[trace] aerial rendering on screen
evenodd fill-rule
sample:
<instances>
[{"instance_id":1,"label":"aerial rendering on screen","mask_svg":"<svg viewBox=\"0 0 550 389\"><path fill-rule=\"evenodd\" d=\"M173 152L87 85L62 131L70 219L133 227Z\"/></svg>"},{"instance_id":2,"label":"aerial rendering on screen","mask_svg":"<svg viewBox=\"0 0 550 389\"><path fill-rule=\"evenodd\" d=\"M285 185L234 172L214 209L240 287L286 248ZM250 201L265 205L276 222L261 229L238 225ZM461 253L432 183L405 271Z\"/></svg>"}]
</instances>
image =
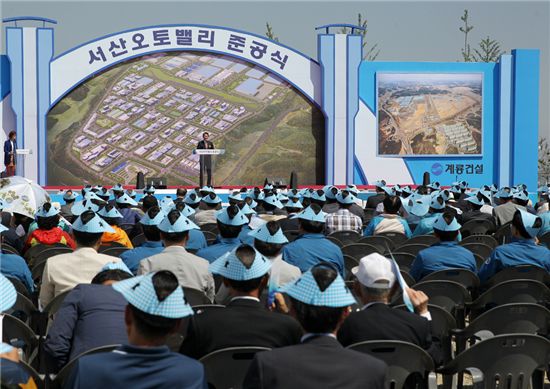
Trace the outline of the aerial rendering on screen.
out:
<instances>
[{"instance_id":1,"label":"aerial rendering on screen","mask_svg":"<svg viewBox=\"0 0 550 389\"><path fill-rule=\"evenodd\" d=\"M378 155L457 155L466 154L470 155L481 154L482 146L482 73L377 73L378 107Z\"/></svg>"},{"instance_id":2,"label":"aerial rendering on screen","mask_svg":"<svg viewBox=\"0 0 550 389\"><path fill-rule=\"evenodd\" d=\"M288 83L263 69L231 57L216 54L186 51L155 54L138 58L115 66L80 85L53 107L48 116L48 184L53 185L82 185L82 178L90 182L100 181L106 184L133 183L138 171L150 177L167 177L169 185L196 185L199 171L199 160L193 151L206 130L216 148L225 149L225 154L215 158L214 179L216 185L239 185L252 182L262 182L267 176L287 178L289 171L296 170L304 184L314 184L321 180L323 168L318 161L322 160L324 129L323 117L318 108L313 105Z\"/></svg>"}]
</instances>

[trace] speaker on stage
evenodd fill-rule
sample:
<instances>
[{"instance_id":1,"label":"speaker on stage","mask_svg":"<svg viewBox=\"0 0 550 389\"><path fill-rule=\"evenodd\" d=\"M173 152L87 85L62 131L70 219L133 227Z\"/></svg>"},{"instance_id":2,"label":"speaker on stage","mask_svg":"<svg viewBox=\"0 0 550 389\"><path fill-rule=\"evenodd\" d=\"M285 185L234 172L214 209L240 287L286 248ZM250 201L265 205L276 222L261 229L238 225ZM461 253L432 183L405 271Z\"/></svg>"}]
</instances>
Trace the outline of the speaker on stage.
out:
<instances>
[{"instance_id":1,"label":"speaker on stage","mask_svg":"<svg viewBox=\"0 0 550 389\"><path fill-rule=\"evenodd\" d=\"M166 189L167 187L167 178L165 177L149 177L151 178L147 178L147 186L151 186L151 185L157 189Z\"/></svg>"},{"instance_id":2,"label":"speaker on stage","mask_svg":"<svg viewBox=\"0 0 550 389\"><path fill-rule=\"evenodd\" d=\"M136 189L143 189L145 186L145 177L143 172L139 172L137 173L136 184Z\"/></svg>"}]
</instances>

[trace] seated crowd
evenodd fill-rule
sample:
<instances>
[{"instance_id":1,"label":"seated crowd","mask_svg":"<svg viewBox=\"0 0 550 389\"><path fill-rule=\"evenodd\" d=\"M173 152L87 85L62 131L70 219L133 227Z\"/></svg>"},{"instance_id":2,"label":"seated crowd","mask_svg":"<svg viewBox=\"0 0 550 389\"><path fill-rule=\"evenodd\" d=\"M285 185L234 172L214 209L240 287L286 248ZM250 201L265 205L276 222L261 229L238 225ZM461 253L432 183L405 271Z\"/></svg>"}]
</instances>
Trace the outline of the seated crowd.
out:
<instances>
[{"instance_id":1,"label":"seated crowd","mask_svg":"<svg viewBox=\"0 0 550 389\"><path fill-rule=\"evenodd\" d=\"M396 235L405 240L429 234L436 242L418 251L407 272L416 282L439 270L466 269L477 275L482 285L505 268L530 265L550 271L550 250L537 240L550 230L549 187L539 187L539 202L532 206L525 185L497 190L493 185L470 191L466 182L456 182L447 190L436 183L414 188L375 182L376 193L366 199L366 208L362 208L357 186L280 190L272 185L230 193L227 206L213 188L178 189L175 198L155 194L154 187L147 187L141 197L119 185L110 188L86 186L79 192L66 190L60 207L49 201L39 206L33 218L10 211L1 200L0 242L4 244L0 264L0 312L9 312L18 298L13 285L23 285L18 291L36 300L38 309L46 309L52 302L63 299L48 328L43 343L43 371L54 374L79 356L64 383L66 388L158 387L205 388L208 382L204 367L198 360L215 351L230 347L255 346L273 350L256 353L242 385L246 388L288 388L293 387L384 388L389 367L381 360L345 347L364 341L397 340L415 344L427 352L437 367L445 363L441 342L432 330L428 295L405 285L390 248L357 256L352 267L344 257L345 246L334 242L339 231L366 237ZM460 244L469 221L486 221L488 234L508 226L509 234L480 263L472 252ZM29 385L32 380L25 371L17 368L18 350L2 342L0 369L3 383ZM193 309L195 296L201 296L204 304L224 305L223 309ZM80 356L96 347L120 344L113 352ZM53 246L64 251L40 261L40 251ZM399 299L410 304L408 311L391 307Z\"/></svg>"}]
</instances>

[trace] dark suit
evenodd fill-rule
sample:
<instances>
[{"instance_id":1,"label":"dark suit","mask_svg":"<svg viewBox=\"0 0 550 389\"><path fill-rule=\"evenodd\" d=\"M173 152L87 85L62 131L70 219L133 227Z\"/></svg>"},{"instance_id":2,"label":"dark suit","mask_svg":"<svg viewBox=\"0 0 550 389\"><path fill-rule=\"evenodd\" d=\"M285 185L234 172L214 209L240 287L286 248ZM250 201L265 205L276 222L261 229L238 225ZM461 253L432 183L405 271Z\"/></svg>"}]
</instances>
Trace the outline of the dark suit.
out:
<instances>
[{"instance_id":1,"label":"dark suit","mask_svg":"<svg viewBox=\"0 0 550 389\"><path fill-rule=\"evenodd\" d=\"M368 197L367 201L366 208L375 209L378 205L378 204L382 203L385 197L386 197L385 193L378 193L369 197Z\"/></svg>"},{"instance_id":2,"label":"dark suit","mask_svg":"<svg viewBox=\"0 0 550 389\"><path fill-rule=\"evenodd\" d=\"M212 164L212 155L201 155L200 158L201 163L200 172L200 186L202 187L204 184L204 173L206 170L207 180L206 185L211 186ZM214 149L214 146L212 142L208 141L200 140L197 145L197 149Z\"/></svg>"},{"instance_id":3,"label":"dark suit","mask_svg":"<svg viewBox=\"0 0 550 389\"><path fill-rule=\"evenodd\" d=\"M127 303L123 296L110 286L91 284L79 284L67 296L61 306L48 333L44 346L45 350L52 359L52 367L60 368L70 360L82 353L96 347L112 344L124 344L128 342L124 318L124 313Z\"/></svg>"},{"instance_id":4,"label":"dark suit","mask_svg":"<svg viewBox=\"0 0 550 389\"><path fill-rule=\"evenodd\" d=\"M442 359L440 344L432 339L431 328L430 322L426 319L418 315L398 309L394 309L383 303L376 303L361 311L352 313L344 322L338 334L338 340L346 347L358 342L376 340L395 340L404 341L418 345L427 351L432 357L437 366Z\"/></svg>"},{"instance_id":5,"label":"dark suit","mask_svg":"<svg viewBox=\"0 0 550 389\"><path fill-rule=\"evenodd\" d=\"M16 159L16 155L17 143L14 139L13 144L13 148L11 142L8 138L4 143L4 164L6 168L6 172L7 170L7 166L11 164L12 158L13 156L13 165L15 166L17 162Z\"/></svg>"},{"instance_id":6,"label":"dark suit","mask_svg":"<svg viewBox=\"0 0 550 389\"><path fill-rule=\"evenodd\" d=\"M264 308L259 302L246 299L235 299L223 309L208 310L191 318L188 330L180 349L181 353L197 359L213 351L227 347L250 346L256 346L272 348L288 346L299 342L302 332L299 323L291 317L270 311Z\"/></svg>"},{"instance_id":7,"label":"dark suit","mask_svg":"<svg viewBox=\"0 0 550 389\"><path fill-rule=\"evenodd\" d=\"M336 339L328 336L318 336L307 339L301 344L258 353L255 357L249 369L243 385L244 389L253 389L260 388L264 389L277 388L291 389L296 388L305 389L310 388L337 389L367 389L383 389L387 368L385 363L369 355L346 349L341 346Z\"/></svg>"}]
</instances>

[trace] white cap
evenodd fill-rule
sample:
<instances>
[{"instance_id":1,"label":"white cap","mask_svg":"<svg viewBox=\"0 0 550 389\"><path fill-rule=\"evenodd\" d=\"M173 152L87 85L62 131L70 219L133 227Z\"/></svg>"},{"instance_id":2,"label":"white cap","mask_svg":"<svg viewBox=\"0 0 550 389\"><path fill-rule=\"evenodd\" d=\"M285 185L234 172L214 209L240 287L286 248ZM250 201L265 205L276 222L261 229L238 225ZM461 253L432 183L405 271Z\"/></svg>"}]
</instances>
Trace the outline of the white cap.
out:
<instances>
[{"instance_id":1,"label":"white cap","mask_svg":"<svg viewBox=\"0 0 550 389\"><path fill-rule=\"evenodd\" d=\"M379 289L389 289L394 285L396 278L392 265L392 261L378 253L373 253L364 257L360 261L359 266L352 268L351 271L364 286L368 288Z\"/></svg>"}]
</instances>

